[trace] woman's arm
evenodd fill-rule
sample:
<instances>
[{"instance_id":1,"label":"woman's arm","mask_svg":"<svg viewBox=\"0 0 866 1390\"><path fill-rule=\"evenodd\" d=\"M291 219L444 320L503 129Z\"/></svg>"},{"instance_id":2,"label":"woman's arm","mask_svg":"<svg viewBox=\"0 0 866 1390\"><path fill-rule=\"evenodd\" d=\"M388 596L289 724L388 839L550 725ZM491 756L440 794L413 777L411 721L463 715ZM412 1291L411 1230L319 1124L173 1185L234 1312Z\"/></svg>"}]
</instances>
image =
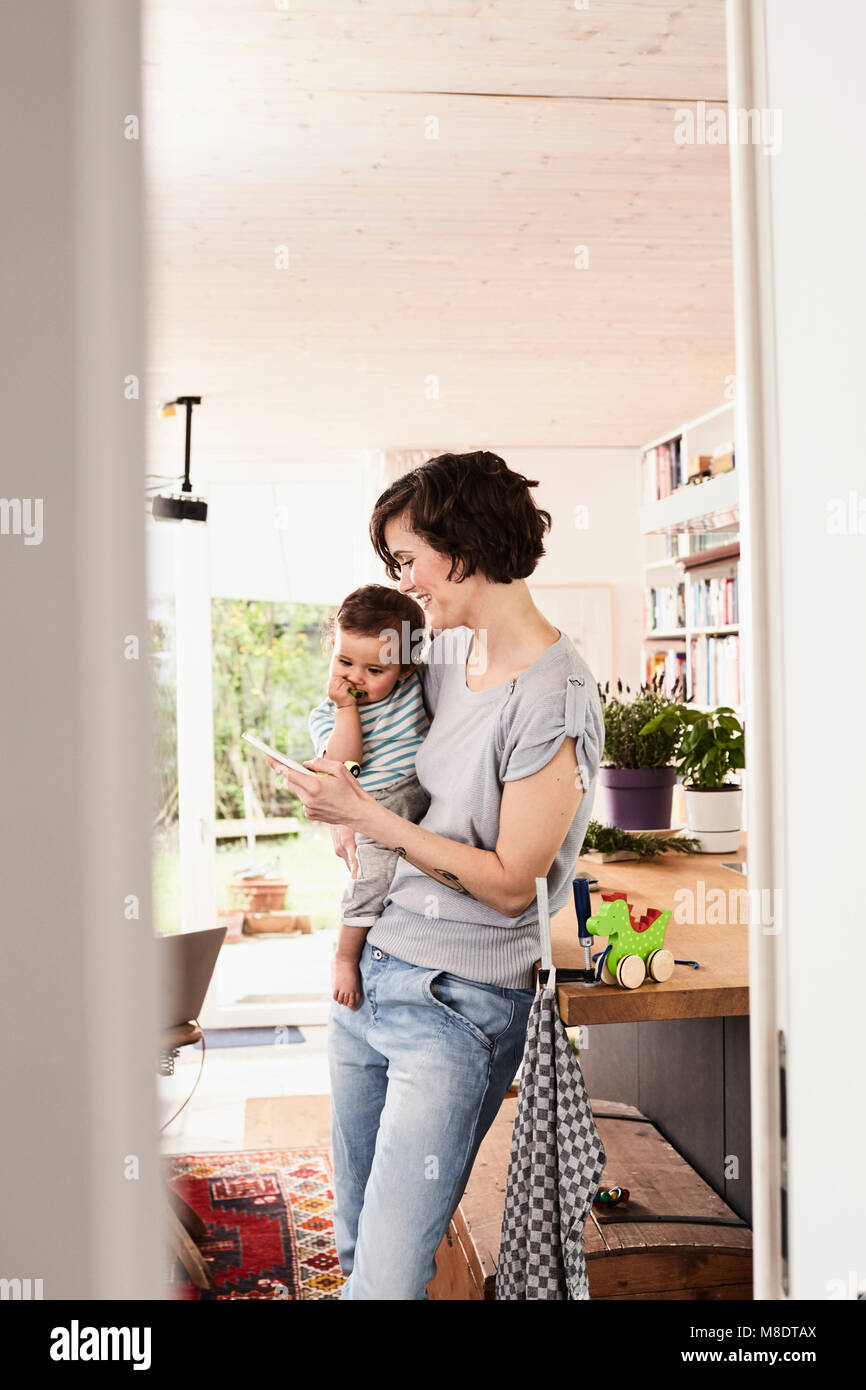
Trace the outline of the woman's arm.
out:
<instances>
[{"instance_id":1,"label":"woman's arm","mask_svg":"<svg viewBox=\"0 0 866 1390\"><path fill-rule=\"evenodd\" d=\"M512 918L524 912L536 897L535 877L546 877L572 823L583 793L577 769L573 738L566 738L556 755L543 769L531 776L505 784L501 802L499 831L495 851L483 850L442 837L406 821L381 806L373 818L375 829L364 831L386 847L399 850L416 867L456 891L463 893Z\"/></svg>"},{"instance_id":2,"label":"woman's arm","mask_svg":"<svg viewBox=\"0 0 866 1390\"><path fill-rule=\"evenodd\" d=\"M395 849L418 869L455 891L471 897L511 918L521 915L536 897L535 878L547 875L573 821L583 793L576 760L574 737L566 737L551 761L536 774L505 784L501 801L499 833L494 851L483 850L434 834L388 810L362 790L344 767L320 768L333 774L312 785L289 769L279 768L303 801L309 819L343 823L371 837L386 848ZM312 760L308 765L315 769L320 760Z\"/></svg>"}]
</instances>

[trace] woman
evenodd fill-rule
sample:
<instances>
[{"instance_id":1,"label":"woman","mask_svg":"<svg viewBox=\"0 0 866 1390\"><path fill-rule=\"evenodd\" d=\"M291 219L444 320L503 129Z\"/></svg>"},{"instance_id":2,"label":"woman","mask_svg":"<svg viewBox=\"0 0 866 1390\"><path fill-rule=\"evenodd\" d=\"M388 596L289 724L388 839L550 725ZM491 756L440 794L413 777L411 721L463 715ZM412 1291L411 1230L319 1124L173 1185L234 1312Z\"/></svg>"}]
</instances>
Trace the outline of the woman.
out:
<instances>
[{"instance_id":1,"label":"woman","mask_svg":"<svg viewBox=\"0 0 866 1390\"><path fill-rule=\"evenodd\" d=\"M304 804L308 818L364 833L401 856L383 912L368 933L361 957L363 1002L353 1010L333 1001L329 1021L336 1236L346 1299L422 1300L435 1270L435 1253L461 1197L476 1153L521 1062L540 947L534 879L547 876L551 911L565 903L591 811L605 735L595 679L573 646L535 607L525 581L541 556L551 516L534 505L529 482L492 453L436 457L391 484L377 501L370 524L372 542L392 578L421 605L435 634L421 673L432 726L415 762L419 779L432 801L419 825L395 815L363 790L342 764L318 757L305 765L326 774L315 781L279 767Z\"/></svg>"}]
</instances>

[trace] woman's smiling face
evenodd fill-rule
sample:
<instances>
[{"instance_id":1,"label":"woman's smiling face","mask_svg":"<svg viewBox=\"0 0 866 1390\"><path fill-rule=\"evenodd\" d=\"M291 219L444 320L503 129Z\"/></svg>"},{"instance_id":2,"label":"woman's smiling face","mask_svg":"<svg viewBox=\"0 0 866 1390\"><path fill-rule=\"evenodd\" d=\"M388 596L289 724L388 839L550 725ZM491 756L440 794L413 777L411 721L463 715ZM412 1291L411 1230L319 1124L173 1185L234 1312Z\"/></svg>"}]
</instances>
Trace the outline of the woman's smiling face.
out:
<instances>
[{"instance_id":1,"label":"woman's smiling face","mask_svg":"<svg viewBox=\"0 0 866 1390\"><path fill-rule=\"evenodd\" d=\"M390 518L384 529L385 540L389 551L401 567L399 589L413 598L423 609L431 626L436 629L472 625L469 616L471 594L478 576L472 576L462 583L447 578L451 565L449 557L439 553L407 526L405 516Z\"/></svg>"}]
</instances>

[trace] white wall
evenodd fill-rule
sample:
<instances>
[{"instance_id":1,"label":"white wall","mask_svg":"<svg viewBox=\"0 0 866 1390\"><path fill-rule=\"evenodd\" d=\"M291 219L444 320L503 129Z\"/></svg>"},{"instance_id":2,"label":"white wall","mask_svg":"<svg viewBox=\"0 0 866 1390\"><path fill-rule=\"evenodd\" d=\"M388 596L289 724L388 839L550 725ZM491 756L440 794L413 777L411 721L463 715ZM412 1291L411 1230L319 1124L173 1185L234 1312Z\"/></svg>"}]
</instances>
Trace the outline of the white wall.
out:
<instances>
[{"instance_id":1,"label":"white wall","mask_svg":"<svg viewBox=\"0 0 866 1390\"><path fill-rule=\"evenodd\" d=\"M861 865L865 832L866 741L862 738L862 693L866 687L866 427L862 387L866 374L866 286L862 232L866 222L863 57L866 47L866 9L859 0L833 0L821 6L820 43L814 43L815 7L805 0L771 0L767 7L769 107L784 111L784 150L771 163L780 473L779 508L782 589L777 615L783 639L783 666L778 674L786 699L782 713L787 784L787 898L789 917L786 970L780 984L789 1045L791 1293L797 1299L824 1298L855 1269L858 1285L866 1292L866 1191L861 1181L846 1202L844 1220L830 1223L815 1196L815 1183L826 1164L835 1175L866 1172L866 1128L863 1080L863 975L849 966L863 958ZM828 510L834 498L847 503L851 491L858 500L859 529L839 534L828 530ZM816 882L815 843L824 830L832 836L831 869ZM830 824L819 822L815 807L834 807ZM826 928L826 949L817 949L816 926ZM823 727L826 736L813 744L809 734ZM806 672L823 679L816 691Z\"/></svg>"},{"instance_id":2,"label":"white wall","mask_svg":"<svg viewBox=\"0 0 866 1390\"><path fill-rule=\"evenodd\" d=\"M782 1297L779 1187L784 1169L779 1141L777 1028L785 1034L788 1058L789 1297L799 1300L853 1299L866 1285L866 1127L863 1099L863 859L866 746L860 725L866 672L866 481L863 385L866 369L866 292L862 233L866 220L866 164L863 153L866 10L859 0L827 0L817 17L809 0L729 0L731 106L781 112L781 151L771 156L754 147L732 147L738 378L737 448L742 455L753 608L743 623L750 646L745 695L751 729L749 883L782 893L781 931L769 937L758 925L750 933L753 1145L756 1298ZM839 1206L821 1200L828 1181L845 1186ZM843 525L833 528L837 501Z\"/></svg>"},{"instance_id":3,"label":"white wall","mask_svg":"<svg viewBox=\"0 0 866 1390\"><path fill-rule=\"evenodd\" d=\"M638 526L637 465L638 447L632 448L496 448L510 466L540 483L534 494L537 504L550 510L554 522L546 544L547 551L534 576L539 584L613 584L614 673L633 688L642 678L640 643L643 628L644 540ZM250 486L271 483L275 487L323 485L324 478L336 491L342 482L354 480L359 487L350 525L356 540L356 559L372 554L367 533L369 502L364 487L367 467L360 456L316 471L286 466L277 471L256 468L247 478L234 477ZM269 576L257 577L271 551L262 551L251 570L247 561L245 573L229 574L230 564L225 558L214 558L214 592L263 597L283 593ZM339 598L352 584L348 569L341 578L330 578L327 588ZM272 508L262 507L262 535L273 537ZM212 545L219 544L220 506L214 504L213 513ZM217 504L224 489L212 480L204 489ZM575 527L575 508L586 507L587 529ZM318 572L312 561L303 561L308 577ZM229 509L234 527L240 526L236 509ZM373 561L375 578L382 578L381 566ZM293 540L288 552L297 557L297 544ZM277 560L280 574L285 571L285 561ZM338 549L345 546L345 525Z\"/></svg>"},{"instance_id":4,"label":"white wall","mask_svg":"<svg viewBox=\"0 0 866 1390\"><path fill-rule=\"evenodd\" d=\"M9 0L3 5L0 56L2 239L0 297L9 329L0 381L4 498L41 502L43 526L39 543L26 545L24 532L0 534L0 619L2 626L0 857L3 938L0 977L0 1278L41 1280L44 1299L153 1298L161 1296L161 1217L166 1203L156 1155L156 963L150 923L150 697L145 597L143 433L140 402L124 396L125 377L145 374L141 265L140 143L124 139L123 118L140 111L138 0L66 0L62 5Z\"/></svg>"},{"instance_id":5,"label":"white wall","mask_svg":"<svg viewBox=\"0 0 866 1390\"><path fill-rule=\"evenodd\" d=\"M640 642L643 622L643 538L639 530L636 484L637 445L634 449L608 449L506 448L498 450L509 466L540 483L534 494L537 504L549 510L554 521L546 545L546 553L533 577L541 584L613 584L614 674L634 689L642 677ZM575 528L575 510L580 504L586 508L587 529Z\"/></svg>"}]
</instances>

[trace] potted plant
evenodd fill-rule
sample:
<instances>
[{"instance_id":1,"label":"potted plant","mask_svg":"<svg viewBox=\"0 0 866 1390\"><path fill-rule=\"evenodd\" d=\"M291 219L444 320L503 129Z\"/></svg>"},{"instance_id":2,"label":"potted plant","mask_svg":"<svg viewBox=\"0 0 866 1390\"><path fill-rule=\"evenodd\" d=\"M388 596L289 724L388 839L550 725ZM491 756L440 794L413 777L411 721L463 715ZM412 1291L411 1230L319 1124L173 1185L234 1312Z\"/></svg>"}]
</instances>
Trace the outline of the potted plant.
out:
<instances>
[{"instance_id":1,"label":"potted plant","mask_svg":"<svg viewBox=\"0 0 866 1390\"><path fill-rule=\"evenodd\" d=\"M743 727L731 707L724 706L708 711L691 709L684 705L677 705L660 712L645 725L642 733L648 736L664 731L681 734L677 770L683 778L688 827L700 841L702 853L736 852L739 844L742 806L742 787L726 779L745 766Z\"/></svg>"},{"instance_id":2,"label":"potted plant","mask_svg":"<svg viewBox=\"0 0 866 1390\"><path fill-rule=\"evenodd\" d=\"M617 682L619 697L608 695L609 684L599 690L605 725L604 761L599 771L599 779L606 792L609 820L618 827L628 830L654 830L670 827L673 786L676 781L676 768L670 764L681 738L681 728L675 721L670 727L657 724L651 733L646 732L647 725L671 708L677 708L675 701L679 680L668 695L663 691L664 677L663 672L633 695L626 685L624 699L622 681Z\"/></svg>"},{"instance_id":3,"label":"potted plant","mask_svg":"<svg viewBox=\"0 0 866 1390\"><path fill-rule=\"evenodd\" d=\"M228 885L228 895L231 909L251 914L283 910L289 882L277 871L268 874L251 872L235 874Z\"/></svg>"}]
</instances>

